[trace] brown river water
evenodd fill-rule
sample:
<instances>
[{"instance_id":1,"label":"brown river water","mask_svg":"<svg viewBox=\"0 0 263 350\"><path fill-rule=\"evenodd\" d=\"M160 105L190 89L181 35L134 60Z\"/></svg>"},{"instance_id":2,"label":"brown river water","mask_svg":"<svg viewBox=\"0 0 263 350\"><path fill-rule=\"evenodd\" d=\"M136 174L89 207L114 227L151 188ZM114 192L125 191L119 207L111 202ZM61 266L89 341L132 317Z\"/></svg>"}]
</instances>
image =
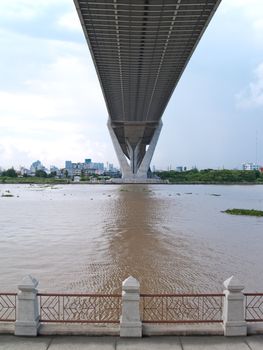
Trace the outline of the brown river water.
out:
<instances>
[{"instance_id":1,"label":"brown river water","mask_svg":"<svg viewBox=\"0 0 263 350\"><path fill-rule=\"evenodd\" d=\"M14 291L24 275L30 274L40 280L39 291L82 292L119 292L122 280L131 274L141 282L141 292L217 292L222 290L222 281L234 274L245 284L247 291L263 291L263 218L229 215L221 212L229 208L251 208L263 210L263 186L166 185L76 185L41 186L37 185L0 185L0 287L0 291ZM7 189L13 194L13 198L1 197Z\"/></svg>"}]
</instances>

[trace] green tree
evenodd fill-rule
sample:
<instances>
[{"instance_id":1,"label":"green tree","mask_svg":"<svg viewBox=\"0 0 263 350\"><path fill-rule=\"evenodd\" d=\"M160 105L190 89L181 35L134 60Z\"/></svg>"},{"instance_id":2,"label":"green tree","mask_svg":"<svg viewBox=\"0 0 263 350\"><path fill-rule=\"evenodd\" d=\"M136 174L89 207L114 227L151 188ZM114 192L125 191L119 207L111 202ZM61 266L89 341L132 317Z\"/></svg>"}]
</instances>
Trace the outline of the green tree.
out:
<instances>
[{"instance_id":1,"label":"green tree","mask_svg":"<svg viewBox=\"0 0 263 350\"><path fill-rule=\"evenodd\" d=\"M15 168L11 168L7 170L2 173L2 176L11 177L17 177L17 174L15 170L13 169Z\"/></svg>"},{"instance_id":2,"label":"green tree","mask_svg":"<svg viewBox=\"0 0 263 350\"><path fill-rule=\"evenodd\" d=\"M57 172L56 171L52 171L49 175L50 178L53 178L57 176Z\"/></svg>"},{"instance_id":3,"label":"green tree","mask_svg":"<svg viewBox=\"0 0 263 350\"><path fill-rule=\"evenodd\" d=\"M182 172L170 171L157 172L156 174L162 179L164 180L168 179L171 183L224 183L263 183L263 175L258 171L229 170L228 169L218 170L209 169L205 169L198 171L196 168L191 170Z\"/></svg>"},{"instance_id":4,"label":"green tree","mask_svg":"<svg viewBox=\"0 0 263 350\"><path fill-rule=\"evenodd\" d=\"M46 178L47 177L47 173L43 170L36 170L35 175L35 177Z\"/></svg>"}]
</instances>

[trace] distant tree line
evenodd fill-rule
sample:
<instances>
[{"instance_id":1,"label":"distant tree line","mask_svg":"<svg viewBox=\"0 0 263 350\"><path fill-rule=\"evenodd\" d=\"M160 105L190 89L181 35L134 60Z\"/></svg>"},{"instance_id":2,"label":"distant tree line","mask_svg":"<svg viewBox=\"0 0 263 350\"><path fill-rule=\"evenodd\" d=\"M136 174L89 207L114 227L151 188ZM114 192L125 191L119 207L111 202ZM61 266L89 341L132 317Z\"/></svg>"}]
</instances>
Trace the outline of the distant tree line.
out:
<instances>
[{"instance_id":1,"label":"distant tree line","mask_svg":"<svg viewBox=\"0 0 263 350\"><path fill-rule=\"evenodd\" d=\"M3 177L11 177L13 178L18 176L17 172L12 168L9 169L4 171L1 173L2 178Z\"/></svg>"},{"instance_id":2,"label":"distant tree line","mask_svg":"<svg viewBox=\"0 0 263 350\"><path fill-rule=\"evenodd\" d=\"M0 173L0 176L3 177L15 178L18 177L19 173L14 168L10 168L10 169L5 170ZM43 170L36 170L34 176L40 178L52 178L56 176L56 172L52 172L49 174L45 173L47 172ZM26 177L29 175L25 174L24 177Z\"/></svg>"},{"instance_id":3,"label":"distant tree line","mask_svg":"<svg viewBox=\"0 0 263 350\"><path fill-rule=\"evenodd\" d=\"M57 178L57 172L55 171L48 173L44 170L36 170L34 174L30 175L24 174L23 175L18 171L12 168L0 172L0 183L68 183L73 180L66 169L62 178ZM101 175L95 174L90 174L90 176L85 176L84 171L80 175L80 180L89 182L94 180L101 181L105 181L111 178L110 174L105 173Z\"/></svg>"},{"instance_id":4,"label":"distant tree line","mask_svg":"<svg viewBox=\"0 0 263 350\"><path fill-rule=\"evenodd\" d=\"M169 182L174 183L182 184L186 183L191 184L199 184L197 183L206 184L245 183L263 183L263 173L257 171L229 170L223 170L205 169L203 170L193 169L188 171L179 172L171 170L172 171L161 171L154 173L158 176L163 180L169 180Z\"/></svg>"}]
</instances>

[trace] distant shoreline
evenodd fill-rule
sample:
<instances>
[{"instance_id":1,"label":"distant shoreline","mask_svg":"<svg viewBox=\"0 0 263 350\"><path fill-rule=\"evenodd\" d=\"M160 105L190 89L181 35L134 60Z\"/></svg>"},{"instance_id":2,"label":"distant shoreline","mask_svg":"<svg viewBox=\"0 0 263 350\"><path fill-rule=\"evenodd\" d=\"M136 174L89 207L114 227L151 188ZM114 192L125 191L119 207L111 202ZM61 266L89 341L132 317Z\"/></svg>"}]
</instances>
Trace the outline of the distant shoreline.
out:
<instances>
[{"instance_id":1,"label":"distant shoreline","mask_svg":"<svg viewBox=\"0 0 263 350\"><path fill-rule=\"evenodd\" d=\"M151 185L155 184L162 185L229 185L227 186L234 185L245 185L243 186L252 185L263 185L263 183L253 182L204 182L206 181L200 182L166 182L168 183L162 182L140 182L136 183L130 182L114 182L114 179L112 182L100 181L96 182L82 181L76 182L68 180L40 179L34 180L30 179L25 180L24 178L20 180L16 178L17 179L7 179L6 178L4 182L0 177L0 184L5 185L19 184L34 185L48 185L52 186L57 185L117 185L115 184L124 185L136 184Z\"/></svg>"},{"instance_id":2,"label":"distant shoreline","mask_svg":"<svg viewBox=\"0 0 263 350\"><path fill-rule=\"evenodd\" d=\"M243 170L231 170L225 169L221 170L207 169L199 170L195 168L195 169L183 171L173 171L175 170L154 172L153 177L148 179L147 181L136 178L132 179L111 178L108 176L99 176L94 175L90 177L80 177L78 181L74 181L70 178L56 178L49 175L43 176L39 174L33 177L29 176L24 177L16 176L17 175L15 171L11 169L7 170L11 173L5 174L3 173L0 177L0 183L13 184L34 184L45 185L68 184L159 184L182 185L258 185L263 184L263 173L258 170L253 170L249 171Z\"/></svg>"}]
</instances>

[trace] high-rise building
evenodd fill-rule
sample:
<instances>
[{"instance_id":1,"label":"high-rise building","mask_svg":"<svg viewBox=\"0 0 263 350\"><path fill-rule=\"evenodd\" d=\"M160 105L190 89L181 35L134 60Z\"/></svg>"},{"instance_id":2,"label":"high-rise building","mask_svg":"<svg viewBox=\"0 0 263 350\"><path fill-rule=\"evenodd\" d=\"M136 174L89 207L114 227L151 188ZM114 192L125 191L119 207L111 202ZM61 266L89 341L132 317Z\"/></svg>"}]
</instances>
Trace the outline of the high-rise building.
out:
<instances>
[{"instance_id":1,"label":"high-rise building","mask_svg":"<svg viewBox=\"0 0 263 350\"><path fill-rule=\"evenodd\" d=\"M258 170L260 169L260 166L258 164L252 163L243 163L242 165L242 169L247 171Z\"/></svg>"},{"instance_id":2,"label":"high-rise building","mask_svg":"<svg viewBox=\"0 0 263 350\"><path fill-rule=\"evenodd\" d=\"M72 169L72 161L65 161L65 167L67 170Z\"/></svg>"},{"instance_id":3,"label":"high-rise building","mask_svg":"<svg viewBox=\"0 0 263 350\"><path fill-rule=\"evenodd\" d=\"M39 160L38 160L34 162L33 162L30 168L30 172L33 174L35 174L37 170L45 170L45 168Z\"/></svg>"}]
</instances>

